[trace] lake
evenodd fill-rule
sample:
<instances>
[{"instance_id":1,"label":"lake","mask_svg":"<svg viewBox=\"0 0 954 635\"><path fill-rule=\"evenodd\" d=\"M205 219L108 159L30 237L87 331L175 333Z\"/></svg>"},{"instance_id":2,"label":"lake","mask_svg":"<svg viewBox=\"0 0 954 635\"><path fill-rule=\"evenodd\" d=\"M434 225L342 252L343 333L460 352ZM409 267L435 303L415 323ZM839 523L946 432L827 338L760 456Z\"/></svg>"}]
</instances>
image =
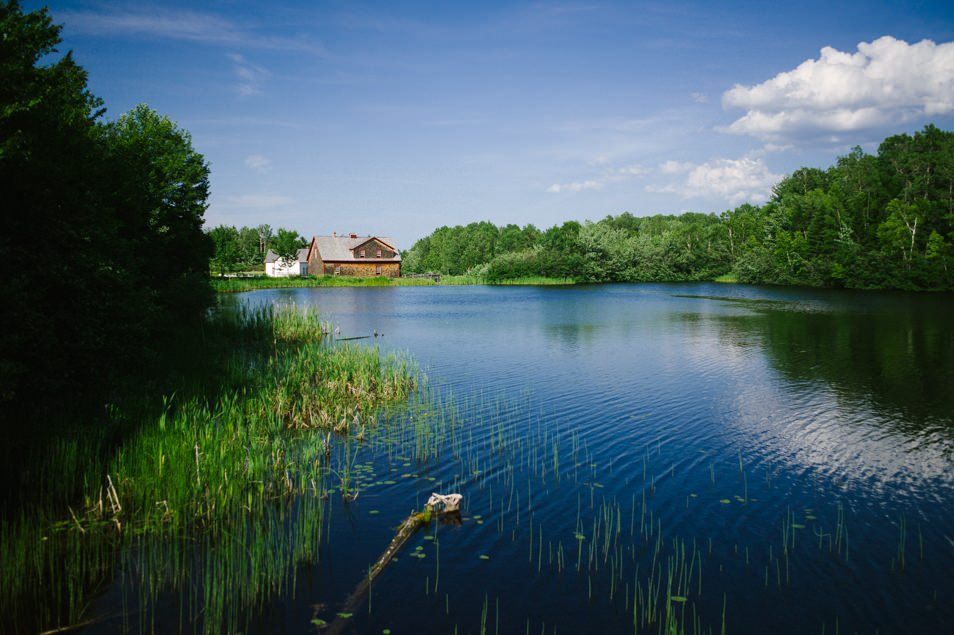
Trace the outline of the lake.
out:
<instances>
[{"instance_id":1,"label":"lake","mask_svg":"<svg viewBox=\"0 0 954 635\"><path fill-rule=\"evenodd\" d=\"M423 403L399 410L369 433L367 442L338 440L336 479L359 491L352 503L330 495L317 558L291 568L283 591L270 593L247 618L246 632L309 632L322 622L331 622L412 509L419 509L432 491L463 493L463 514L454 522L436 523L415 535L371 588L370 598L342 623L350 633L577 633L607 632L848 633L950 632L954 617L954 300L949 296L831 291L710 284L641 284L556 287L452 287L326 288L259 291L223 299L224 305L290 303L316 306L346 337L373 336L353 344L407 353L428 377ZM181 598L173 592L159 601L168 619L181 627Z\"/></svg>"}]
</instances>

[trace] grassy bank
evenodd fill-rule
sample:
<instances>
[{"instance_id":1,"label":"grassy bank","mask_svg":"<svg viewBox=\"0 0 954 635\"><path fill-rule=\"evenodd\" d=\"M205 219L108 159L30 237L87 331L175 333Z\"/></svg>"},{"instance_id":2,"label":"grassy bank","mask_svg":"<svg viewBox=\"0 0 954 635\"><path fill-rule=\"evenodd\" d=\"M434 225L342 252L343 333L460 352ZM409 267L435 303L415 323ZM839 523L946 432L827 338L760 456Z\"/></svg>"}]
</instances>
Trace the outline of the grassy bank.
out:
<instances>
[{"instance_id":1,"label":"grassy bank","mask_svg":"<svg viewBox=\"0 0 954 635\"><path fill-rule=\"evenodd\" d=\"M571 285L576 283L572 278L558 278L539 276L522 277L496 280L489 280L483 277L462 275L460 276L443 276L440 284L453 285L479 285L502 286L540 286Z\"/></svg>"},{"instance_id":2,"label":"grassy bank","mask_svg":"<svg viewBox=\"0 0 954 635\"><path fill-rule=\"evenodd\" d=\"M118 574L128 576L138 597L123 601L148 607L162 588L191 594L189 622L198 621L206 632L219 632L280 589L290 567L311 557L321 531L322 504L331 483L341 487L330 446L334 432L349 443L375 424L382 404L406 401L417 377L406 361L379 353L377 348L336 344L325 336L331 329L315 312L294 308L270 308L251 313L215 315L207 324L206 350L193 350L195 357L207 356L221 361L204 376L188 378L155 409L148 396L108 406L102 421L54 428L25 455L20 503L0 520L0 632L36 632L79 624L88 618L88 599ZM146 610L136 619L156 619ZM291 537L285 542L274 540L279 534ZM147 621L139 629L152 630Z\"/></svg>"},{"instance_id":3,"label":"grassy bank","mask_svg":"<svg viewBox=\"0 0 954 635\"><path fill-rule=\"evenodd\" d=\"M344 287L368 286L372 287L393 286L427 286L436 284L431 279L406 278L327 276L313 276L276 278L261 276L257 277L225 278L213 277L211 280L214 291L221 293L236 293L263 289L282 288Z\"/></svg>"},{"instance_id":4,"label":"grassy bank","mask_svg":"<svg viewBox=\"0 0 954 635\"><path fill-rule=\"evenodd\" d=\"M460 275L462 276L442 276L440 284L428 278L408 278L325 276L312 276L279 278L263 277L222 278L216 277L212 278L212 285L215 291L221 293L236 293L263 289L282 288L347 287L429 286L441 285L565 285L574 284L574 280L569 278L527 277L495 281L489 281L484 277Z\"/></svg>"}]
</instances>

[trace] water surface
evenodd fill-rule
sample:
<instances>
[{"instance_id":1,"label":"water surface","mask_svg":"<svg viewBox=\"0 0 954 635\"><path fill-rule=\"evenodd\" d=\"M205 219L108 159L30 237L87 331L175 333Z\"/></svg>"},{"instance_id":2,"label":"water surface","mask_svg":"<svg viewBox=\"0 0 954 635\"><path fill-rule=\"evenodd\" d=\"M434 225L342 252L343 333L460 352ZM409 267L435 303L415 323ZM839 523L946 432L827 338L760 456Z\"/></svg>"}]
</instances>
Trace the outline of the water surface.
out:
<instances>
[{"instance_id":1,"label":"water surface","mask_svg":"<svg viewBox=\"0 0 954 635\"><path fill-rule=\"evenodd\" d=\"M444 403L453 422L423 424L405 412L394 425L434 425L432 454L424 461L405 435L355 448L355 462L374 472L354 503L331 498L328 532L317 561L295 571L294 590L251 618L248 631L308 632L315 617L328 621L389 541L397 524L433 490L459 491L466 496L461 525L437 525L415 537L372 588L371 606L350 618L352 632L493 632L508 633L661 632L666 606L683 632L781 632L949 632L954 616L954 303L950 296L818 291L709 284L572 286L568 287L430 287L294 289L259 291L226 300L241 303L294 303L317 306L347 337L373 335L358 343L411 354L429 378L431 397ZM651 604L659 614L648 623L644 613Z\"/></svg>"}]
</instances>

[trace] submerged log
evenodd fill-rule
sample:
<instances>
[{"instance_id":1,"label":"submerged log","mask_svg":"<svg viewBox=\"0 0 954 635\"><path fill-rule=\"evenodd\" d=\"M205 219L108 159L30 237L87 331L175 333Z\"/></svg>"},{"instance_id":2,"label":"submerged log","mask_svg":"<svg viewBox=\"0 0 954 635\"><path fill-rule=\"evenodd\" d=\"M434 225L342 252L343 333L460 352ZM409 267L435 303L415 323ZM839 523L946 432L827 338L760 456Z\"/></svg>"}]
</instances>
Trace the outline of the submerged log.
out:
<instances>
[{"instance_id":1,"label":"submerged log","mask_svg":"<svg viewBox=\"0 0 954 635\"><path fill-rule=\"evenodd\" d=\"M459 515L459 504L463 497L459 494L452 494L444 496L434 493L425 506L425 512L412 512L398 529L396 534L389 545L354 590L338 613L336 619L329 624L326 633L337 634L343 632L350 623L350 618L362 603L373 581L400 550L411 536L420 528L429 523L433 515L441 514L450 515Z\"/></svg>"}]
</instances>

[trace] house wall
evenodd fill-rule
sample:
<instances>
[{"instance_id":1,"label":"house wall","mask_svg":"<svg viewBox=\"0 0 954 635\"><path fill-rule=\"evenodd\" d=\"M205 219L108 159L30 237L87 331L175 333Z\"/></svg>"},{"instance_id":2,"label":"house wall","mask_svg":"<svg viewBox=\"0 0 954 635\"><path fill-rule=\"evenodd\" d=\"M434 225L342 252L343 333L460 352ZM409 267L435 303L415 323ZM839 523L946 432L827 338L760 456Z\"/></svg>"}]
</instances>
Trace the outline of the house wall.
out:
<instances>
[{"instance_id":1,"label":"house wall","mask_svg":"<svg viewBox=\"0 0 954 635\"><path fill-rule=\"evenodd\" d=\"M265 274L269 277L285 277L302 275L303 267L307 272L306 264L295 261L288 266L283 259L279 259L273 263L265 263Z\"/></svg>"},{"instance_id":2,"label":"house wall","mask_svg":"<svg viewBox=\"0 0 954 635\"><path fill-rule=\"evenodd\" d=\"M387 259L394 258L395 254L393 250L375 240L371 240L358 248L354 249L354 258L361 258L359 256L361 249L365 249L365 258L371 259L378 258L377 253L378 248L382 251L380 258Z\"/></svg>"},{"instance_id":3,"label":"house wall","mask_svg":"<svg viewBox=\"0 0 954 635\"><path fill-rule=\"evenodd\" d=\"M307 264L308 264L308 272L312 275L320 275L323 271L323 262L321 259L317 248L315 248L313 243L309 252Z\"/></svg>"},{"instance_id":4,"label":"house wall","mask_svg":"<svg viewBox=\"0 0 954 635\"><path fill-rule=\"evenodd\" d=\"M373 277L377 275L394 278L400 277L400 262L375 262L372 260L367 262L324 262L324 267L323 272L327 275L334 275L336 266L340 267L340 275L346 276L365 277ZM376 274L375 266L381 265L381 274Z\"/></svg>"}]
</instances>

